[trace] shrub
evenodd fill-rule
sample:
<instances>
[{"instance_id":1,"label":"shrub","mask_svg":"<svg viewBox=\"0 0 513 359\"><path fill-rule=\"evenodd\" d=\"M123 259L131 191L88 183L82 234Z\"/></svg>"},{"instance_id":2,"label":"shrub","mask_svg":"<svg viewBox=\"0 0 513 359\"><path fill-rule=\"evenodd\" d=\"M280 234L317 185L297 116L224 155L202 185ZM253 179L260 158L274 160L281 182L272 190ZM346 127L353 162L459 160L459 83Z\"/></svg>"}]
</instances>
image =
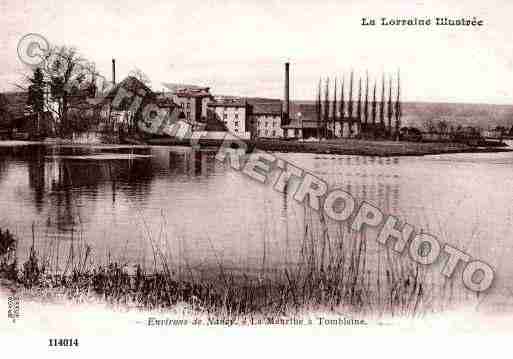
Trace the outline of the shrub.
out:
<instances>
[{"instance_id":1,"label":"shrub","mask_svg":"<svg viewBox=\"0 0 513 359\"><path fill-rule=\"evenodd\" d=\"M0 230L0 276L4 277L8 279L17 279L17 269L16 252L16 248L17 242L15 238L8 230L4 231Z\"/></svg>"}]
</instances>

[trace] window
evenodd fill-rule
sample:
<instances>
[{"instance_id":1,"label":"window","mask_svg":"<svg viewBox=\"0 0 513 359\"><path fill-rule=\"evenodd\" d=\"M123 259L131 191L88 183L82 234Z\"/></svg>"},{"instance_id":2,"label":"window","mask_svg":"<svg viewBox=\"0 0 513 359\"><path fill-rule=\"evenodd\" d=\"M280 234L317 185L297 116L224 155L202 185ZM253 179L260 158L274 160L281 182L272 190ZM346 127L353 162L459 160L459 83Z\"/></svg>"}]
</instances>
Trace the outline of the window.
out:
<instances>
[{"instance_id":1,"label":"window","mask_svg":"<svg viewBox=\"0 0 513 359\"><path fill-rule=\"evenodd\" d=\"M238 113L235 113L235 119L238 119Z\"/></svg>"},{"instance_id":2,"label":"window","mask_svg":"<svg viewBox=\"0 0 513 359\"><path fill-rule=\"evenodd\" d=\"M238 121L235 121L234 124L235 127L238 127L239 123Z\"/></svg>"},{"instance_id":3,"label":"window","mask_svg":"<svg viewBox=\"0 0 513 359\"><path fill-rule=\"evenodd\" d=\"M272 132L272 136L275 137L276 136L276 132L274 129Z\"/></svg>"},{"instance_id":4,"label":"window","mask_svg":"<svg viewBox=\"0 0 513 359\"><path fill-rule=\"evenodd\" d=\"M223 115L223 119L227 120L225 119L227 119L227 115L225 112ZM226 122L226 121L225 120L225 122Z\"/></svg>"},{"instance_id":5,"label":"window","mask_svg":"<svg viewBox=\"0 0 513 359\"><path fill-rule=\"evenodd\" d=\"M235 128L234 131L237 132L238 132L238 128Z\"/></svg>"},{"instance_id":6,"label":"window","mask_svg":"<svg viewBox=\"0 0 513 359\"><path fill-rule=\"evenodd\" d=\"M184 108L184 103L180 103L180 108L184 109L182 108Z\"/></svg>"},{"instance_id":7,"label":"window","mask_svg":"<svg viewBox=\"0 0 513 359\"><path fill-rule=\"evenodd\" d=\"M190 107L190 103L188 101L187 106L188 110Z\"/></svg>"}]
</instances>

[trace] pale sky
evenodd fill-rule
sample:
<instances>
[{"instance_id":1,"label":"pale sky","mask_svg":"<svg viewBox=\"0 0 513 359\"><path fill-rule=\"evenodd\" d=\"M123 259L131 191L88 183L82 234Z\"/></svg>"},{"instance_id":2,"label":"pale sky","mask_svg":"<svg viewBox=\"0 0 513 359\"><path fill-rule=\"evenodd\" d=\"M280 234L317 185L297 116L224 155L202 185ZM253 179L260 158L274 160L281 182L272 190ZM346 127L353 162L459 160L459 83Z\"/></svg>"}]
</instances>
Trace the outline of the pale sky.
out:
<instances>
[{"instance_id":1,"label":"pale sky","mask_svg":"<svg viewBox=\"0 0 513 359\"><path fill-rule=\"evenodd\" d=\"M301 100L314 99L317 82L320 76L340 77L344 72L347 77L351 69L363 75L367 69L372 77L380 77L383 71L394 74L400 67L404 101L470 102L513 104L513 1L455 1L449 6L446 1L375 1L371 0L291 1L254 0L248 1L198 0L182 1L81 0L53 1L0 0L0 27L2 31L0 47L0 90L9 90L25 66L18 60L16 50L19 39L27 33L39 33L55 45L75 45L87 59L95 62L102 75L111 78L110 64L113 57L117 59L117 78L122 80L132 68L140 68L151 78L154 90L162 90L161 82L181 82L210 86L215 94L272 97L283 97L283 62L291 61L291 98ZM365 17L424 17L445 16L452 17L477 17L485 21L482 28L399 27L361 27L361 18Z\"/></svg>"}]
</instances>

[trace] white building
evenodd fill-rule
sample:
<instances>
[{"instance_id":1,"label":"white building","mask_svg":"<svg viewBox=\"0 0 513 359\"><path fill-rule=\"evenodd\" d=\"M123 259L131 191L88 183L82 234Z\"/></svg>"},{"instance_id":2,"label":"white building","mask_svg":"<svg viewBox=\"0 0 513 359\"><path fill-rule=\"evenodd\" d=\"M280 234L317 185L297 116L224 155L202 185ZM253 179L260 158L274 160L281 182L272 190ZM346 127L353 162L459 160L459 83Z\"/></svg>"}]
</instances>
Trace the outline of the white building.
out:
<instances>
[{"instance_id":1,"label":"white building","mask_svg":"<svg viewBox=\"0 0 513 359\"><path fill-rule=\"evenodd\" d=\"M245 100L240 98L234 97L218 96L220 97L215 97L214 101L208 104L208 107L210 111L210 116L213 116L217 120L224 124L229 132L240 138L247 139L251 138L250 125L248 119L248 106Z\"/></svg>"},{"instance_id":2,"label":"white building","mask_svg":"<svg viewBox=\"0 0 513 359\"><path fill-rule=\"evenodd\" d=\"M208 104L213 101L213 97L210 93L210 88L201 86L169 83L163 83L164 87L170 92L165 93L165 95L170 97L178 106L180 112L187 121L195 124L199 122L204 123L206 122L208 108Z\"/></svg>"},{"instance_id":3,"label":"white building","mask_svg":"<svg viewBox=\"0 0 513 359\"><path fill-rule=\"evenodd\" d=\"M252 136L254 138L281 138L284 136L284 132L282 128L282 106L281 102L274 102L264 103L256 102L251 107Z\"/></svg>"}]
</instances>

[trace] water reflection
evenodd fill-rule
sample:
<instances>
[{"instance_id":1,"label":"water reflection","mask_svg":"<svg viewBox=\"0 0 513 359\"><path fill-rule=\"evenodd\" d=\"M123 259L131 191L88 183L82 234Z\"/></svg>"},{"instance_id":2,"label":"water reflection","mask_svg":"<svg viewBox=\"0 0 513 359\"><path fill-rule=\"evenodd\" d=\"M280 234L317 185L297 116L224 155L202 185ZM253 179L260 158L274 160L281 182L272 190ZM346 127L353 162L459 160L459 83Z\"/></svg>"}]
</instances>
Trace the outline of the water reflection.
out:
<instances>
[{"instance_id":1,"label":"water reflection","mask_svg":"<svg viewBox=\"0 0 513 359\"><path fill-rule=\"evenodd\" d=\"M314 173L328 180L331 185L342 189L359 199L375 204L386 213L395 214L400 212L401 176L401 172L397 170L402 166L400 158L388 158L353 156L316 156L313 165Z\"/></svg>"},{"instance_id":2,"label":"water reflection","mask_svg":"<svg viewBox=\"0 0 513 359\"><path fill-rule=\"evenodd\" d=\"M214 263L221 260L235 267L260 266L263 252L270 267L292 263L304 230L304 209L293 200L294 188L288 188L286 193L276 193L270 185L260 185L215 160L215 152L181 147L123 148L62 147L54 146L19 146L15 147L0 147L0 227L10 228L24 238L31 239L31 224L42 237L51 235L67 241L73 233L81 233L95 249L97 257L120 254L130 262L138 262L148 249L148 237L160 241L172 253L181 253L191 264ZM479 227L481 236L494 243L498 243L506 254L513 246L504 243L504 239L513 236L511 222L513 210L510 200L513 177L510 170L513 160L510 154L463 157L456 156L412 158L388 158L299 154L278 155L327 180L331 187L342 188L359 199L373 203L387 213L394 214L415 225L435 231L442 227L445 240L472 238L471 229ZM70 157L105 154L152 155L144 158L95 159ZM477 255L488 252L476 243L466 247L479 248ZM481 188L495 189L485 194Z\"/></svg>"},{"instance_id":3,"label":"water reflection","mask_svg":"<svg viewBox=\"0 0 513 359\"><path fill-rule=\"evenodd\" d=\"M197 178L207 179L215 170L214 152L164 148L144 149L109 148L35 146L0 147L0 191L4 194L0 205L4 214L2 223L12 224L19 223L22 233L31 221L46 226L45 232L65 234L79 231L88 226L95 228L103 220L101 212L108 207L111 211L124 212L122 216L128 217L130 214L125 207L128 200L132 206L143 208L153 207L149 200L157 183L163 181L168 184L175 182L182 183L193 181ZM152 154L150 158L96 160L93 155L102 153L119 154L133 153L138 154ZM173 193L157 188L158 196L162 198L173 198ZM19 211L27 212L32 206L34 213L21 218L18 215ZM85 158L76 158L71 156L90 156ZM95 236L94 230L87 235Z\"/></svg>"},{"instance_id":4,"label":"water reflection","mask_svg":"<svg viewBox=\"0 0 513 359\"><path fill-rule=\"evenodd\" d=\"M196 239L200 251L205 251L204 237L214 237L216 244L234 254L239 262L246 262L243 257L257 257L265 250L269 250L268 239L276 244L275 253L268 253L269 259L277 264L290 261L290 249L300 245L291 243L291 238L297 242L303 230L304 218L303 208L293 199L293 188L288 188L285 193L275 193L270 186L262 186L227 168L225 164L215 161L215 151L163 147L145 148L141 149L37 146L1 148L0 165L4 173L0 188L6 195L1 205L6 213L3 222L11 225L16 224L22 233L34 222L46 233L58 233L61 237L82 231L85 237L104 246L107 238L112 250L116 251L116 244L128 240L140 243L141 222L148 227L162 227L165 218L165 232L178 232L191 242ZM298 163L327 180L331 186L342 188L359 199L374 203L388 213L399 212L401 205L401 174L397 170L402 165L399 159L350 156L323 156L284 154L290 161ZM93 157L75 158L69 156L89 156L102 153L124 154L129 153L151 155L147 158L97 160ZM22 209L25 213L30 206L35 211L20 219L15 208ZM24 175L28 179L26 189L20 179ZM251 245L239 241L254 241Z\"/></svg>"},{"instance_id":5,"label":"water reflection","mask_svg":"<svg viewBox=\"0 0 513 359\"><path fill-rule=\"evenodd\" d=\"M57 263L79 233L91 246L95 263L100 263L109 256L131 263L152 263L152 244L161 248L166 258L191 267L223 265L232 269L264 268L271 269L294 264L300 252L305 229L305 210L293 198L295 188L291 186L283 193L274 192L271 185L261 185L215 160L215 152L182 147L108 148L41 146L0 147L0 227L14 231L22 241L19 250L22 255L27 253L32 240L33 223L38 247L42 252L57 245L61 254L51 254ZM419 228L427 229L444 241L455 245L501 269L498 280L509 281L513 278L513 265L510 260L513 253L513 206L511 202L513 183L513 156L509 154L457 155L393 158L299 154L287 153L279 156L326 180L331 188L339 187L361 200L365 200ZM152 157L124 157L99 160L88 156L96 154L144 155Z\"/></svg>"}]
</instances>

